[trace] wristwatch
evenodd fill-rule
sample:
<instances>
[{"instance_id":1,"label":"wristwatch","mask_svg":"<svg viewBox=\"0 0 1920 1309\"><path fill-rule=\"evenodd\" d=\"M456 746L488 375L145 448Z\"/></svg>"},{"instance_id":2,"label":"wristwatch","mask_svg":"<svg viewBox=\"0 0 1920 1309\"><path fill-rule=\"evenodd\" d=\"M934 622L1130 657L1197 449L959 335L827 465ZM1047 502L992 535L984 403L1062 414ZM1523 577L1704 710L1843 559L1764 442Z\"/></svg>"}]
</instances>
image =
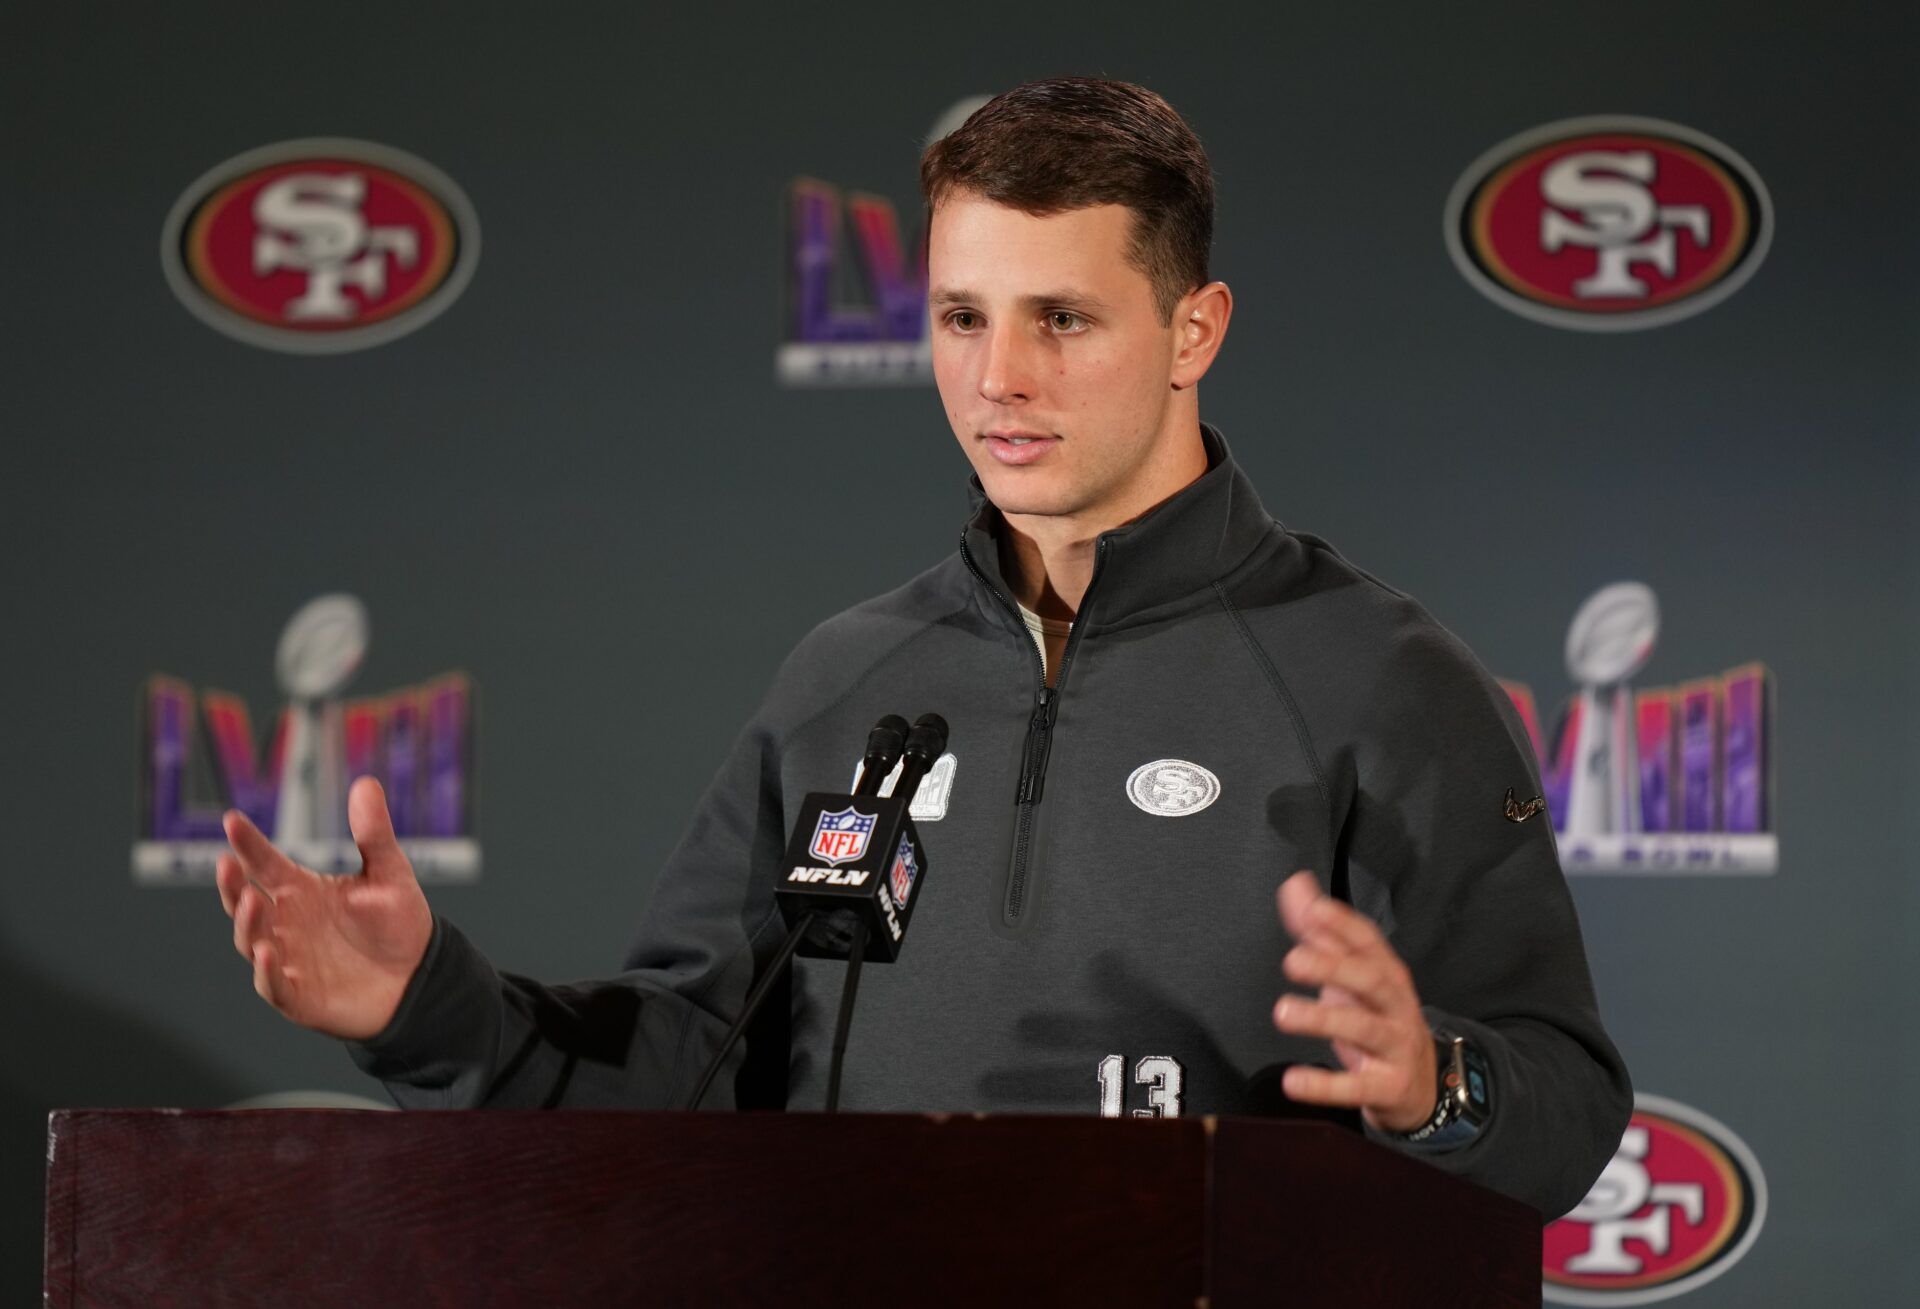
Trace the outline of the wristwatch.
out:
<instances>
[{"instance_id":1,"label":"wristwatch","mask_svg":"<svg viewBox=\"0 0 1920 1309\"><path fill-rule=\"evenodd\" d=\"M1485 1058L1462 1036L1442 1028L1433 1032L1436 1049L1437 1103L1427 1122L1409 1132L1395 1134L1401 1142L1437 1148L1448 1148L1466 1143L1478 1134L1491 1115L1491 1077Z\"/></svg>"}]
</instances>

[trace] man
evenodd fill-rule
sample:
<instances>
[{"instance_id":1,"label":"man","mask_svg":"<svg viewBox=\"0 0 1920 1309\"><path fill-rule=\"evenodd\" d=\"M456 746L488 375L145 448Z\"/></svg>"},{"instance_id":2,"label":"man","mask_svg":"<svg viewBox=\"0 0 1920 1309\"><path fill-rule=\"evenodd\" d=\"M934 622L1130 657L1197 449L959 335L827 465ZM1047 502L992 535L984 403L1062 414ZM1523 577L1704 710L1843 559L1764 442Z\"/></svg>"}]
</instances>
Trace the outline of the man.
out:
<instances>
[{"instance_id":1,"label":"man","mask_svg":"<svg viewBox=\"0 0 1920 1309\"><path fill-rule=\"evenodd\" d=\"M792 652L671 857L623 974L565 987L500 973L426 902L393 838L378 783L362 778L349 797L364 873L327 879L293 866L235 812L217 882L260 993L291 1019L351 1041L353 1057L407 1106L682 1105L784 932L772 891L799 798L849 777L868 726L885 712L940 711L953 725L954 760L941 803L920 822L933 862L901 961L867 973L841 1104L852 1110L1096 1111L1113 1115L1356 1109L1369 1135L1558 1215L1579 1200L1619 1140L1631 1104L1625 1069L1599 1022L1576 921L1546 821L1510 822L1502 797L1538 789L1533 761L1507 700L1465 649L1412 601L1270 518L1198 409L1197 388L1225 341L1234 300L1207 272L1214 188L1200 142L1160 97L1124 83L1065 78L1019 87L985 106L922 158L929 223L930 326L939 398L976 476L974 510L955 555L902 587L823 623ZM818 1108L840 963L800 960L786 994L764 1008L709 1103Z\"/></svg>"}]
</instances>

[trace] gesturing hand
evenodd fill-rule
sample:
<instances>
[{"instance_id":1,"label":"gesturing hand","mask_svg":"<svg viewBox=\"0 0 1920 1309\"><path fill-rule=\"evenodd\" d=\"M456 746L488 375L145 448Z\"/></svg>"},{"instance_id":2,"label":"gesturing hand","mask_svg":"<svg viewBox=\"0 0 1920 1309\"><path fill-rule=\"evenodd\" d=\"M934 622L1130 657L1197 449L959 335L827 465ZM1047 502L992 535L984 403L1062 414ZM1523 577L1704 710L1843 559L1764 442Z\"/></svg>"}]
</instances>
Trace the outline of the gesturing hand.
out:
<instances>
[{"instance_id":1,"label":"gesturing hand","mask_svg":"<svg viewBox=\"0 0 1920 1309\"><path fill-rule=\"evenodd\" d=\"M234 947L252 964L255 990L285 1017L304 1026L344 1039L364 1039L379 1033L390 1020L431 938L432 914L410 864L397 843L380 784L370 776L355 780L349 794L348 821L364 863L362 872L348 876L322 875L294 863L237 810L224 814L224 830L234 853L220 855L215 873L222 904L234 923Z\"/></svg>"},{"instance_id":2,"label":"gesturing hand","mask_svg":"<svg viewBox=\"0 0 1920 1309\"><path fill-rule=\"evenodd\" d=\"M1348 906L1324 894L1312 872L1297 872L1280 886L1277 903L1283 924L1296 943L1282 961L1285 973L1293 982L1321 988L1317 1001L1296 995L1281 996L1274 1009L1274 1024L1284 1032L1330 1040L1344 1072L1296 1065L1286 1072L1282 1086L1289 1097L1300 1102L1360 1108L1369 1126L1389 1132L1409 1132L1426 1122L1436 1103L1436 1058L1434 1044L1409 971L1374 923Z\"/></svg>"}]
</instances>

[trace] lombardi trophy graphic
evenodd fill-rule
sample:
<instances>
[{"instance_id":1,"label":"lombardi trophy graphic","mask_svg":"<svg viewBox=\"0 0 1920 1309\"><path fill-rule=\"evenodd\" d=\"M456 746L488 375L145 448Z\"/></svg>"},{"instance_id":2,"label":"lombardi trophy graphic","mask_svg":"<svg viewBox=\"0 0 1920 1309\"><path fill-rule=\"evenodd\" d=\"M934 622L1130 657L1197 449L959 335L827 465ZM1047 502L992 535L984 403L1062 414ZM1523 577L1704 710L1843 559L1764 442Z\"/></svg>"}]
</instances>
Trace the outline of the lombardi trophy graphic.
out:
<instances>
[{"instance_id":1,"label":"lombardi trophy graphic","mask_svg":"<svg viewBox=\"0 0 1920 1309\"><path fill-rule=\"evenodd\" d=\"M1563 835L1576 838L1639 832L1642 828L1633 693L1627 681L1644 667L1652 653L1659 626L1658 606L1652 589L1638 582L1621 582L1602 588L1581 605L1567 634L1566 657L1567 671L1579 689L1577 727Z\"/></svg>"},{"instance_id":2,"label":"lombardi trophy graphic","mask_svg":"<svg viewBox=\"0 0 1920 1309\"><path fill-rule=\"evenodd\" d=\"M291 701L274 840L283 848L327 853L327 862L347 834L345 815L344 723L339 695L360 668L369 640L369 620L363 603L349 594L331 594L315 599L299 610L284 630L277 649L276 669L280 685Z\"/></svg>"}]
</instances>

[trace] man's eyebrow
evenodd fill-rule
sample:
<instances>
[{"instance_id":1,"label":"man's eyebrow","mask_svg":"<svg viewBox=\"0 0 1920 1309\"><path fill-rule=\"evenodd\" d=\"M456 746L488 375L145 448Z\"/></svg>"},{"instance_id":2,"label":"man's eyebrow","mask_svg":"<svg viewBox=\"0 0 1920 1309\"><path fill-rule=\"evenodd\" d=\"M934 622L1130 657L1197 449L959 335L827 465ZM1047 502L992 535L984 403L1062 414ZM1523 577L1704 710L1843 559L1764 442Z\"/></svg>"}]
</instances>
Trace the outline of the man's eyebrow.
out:
<instances>
[{"instance_id":1,"label":"man's eyebrow","mask_svg":"<svg viewBox=\"0 0 1920 1309\"><path fill-rule=\"evenodd\" d=\"M1103 310L1109 307L1104 301L1091 293L1072 288L1062 288L1047 293L1022 297L1022 304L1032 308L1061 306L1094 310Z\"/></svg>"},{"instance_id":2,"label":"man's eyebrow","mask_svg":"<svg viewBox=\"0 0 1920 1309\"><path fill-rule=\"evenodd\" d=\"M1023 307L1032 309L1061 306L1101 310L1109 307L1104 301L1089 293L1069 288L1019 297L1019 302ZM969 288L935 288L929 295L929 304L936 306L979 303L984 298Z\"/></svg>"}]
</instances>

